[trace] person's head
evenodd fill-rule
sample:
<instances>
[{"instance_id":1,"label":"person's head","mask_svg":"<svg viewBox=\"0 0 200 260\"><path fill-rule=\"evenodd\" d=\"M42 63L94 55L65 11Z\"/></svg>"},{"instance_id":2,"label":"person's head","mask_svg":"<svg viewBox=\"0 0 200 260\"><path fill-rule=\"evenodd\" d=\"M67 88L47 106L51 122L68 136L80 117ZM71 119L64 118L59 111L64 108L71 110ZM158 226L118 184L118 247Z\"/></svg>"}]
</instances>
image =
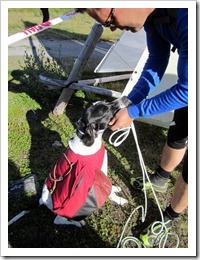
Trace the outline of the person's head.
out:
<instances>
[{"instance_id":1,"label":"person's head","mask_svg":"<svg viewBox=\"0 0 200 260\"><path fill-rule=\"evenodd\" d=\"M145 22L148 17L155 9L156 8L79 8L75 10L82 13L85 12L97 21L107 27L109 27L113 31L117 29L118 28L122 30L129 30L133 32L136 32L140 30L143 26Z\"/></svg>"}]
</instances>

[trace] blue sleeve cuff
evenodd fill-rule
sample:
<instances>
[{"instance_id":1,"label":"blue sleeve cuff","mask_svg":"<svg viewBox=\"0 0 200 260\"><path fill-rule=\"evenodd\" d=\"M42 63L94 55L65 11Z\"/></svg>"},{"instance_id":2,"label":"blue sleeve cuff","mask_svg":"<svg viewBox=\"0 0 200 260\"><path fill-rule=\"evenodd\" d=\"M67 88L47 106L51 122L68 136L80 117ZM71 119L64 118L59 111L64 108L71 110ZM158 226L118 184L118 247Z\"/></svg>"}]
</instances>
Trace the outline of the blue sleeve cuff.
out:
<instances>
[{"instance_id":1,"label":"blue sleeve cuff","mask_svg":"<svg viewBox=\"0 0 200 260\"><path fill-rule=\"evenodd\" d=\"M141 117L139 107L138 105L131 105L129 106L128 106L127 110L130 117L134 119L137 118Z\"/></svg>"}]
</instances>

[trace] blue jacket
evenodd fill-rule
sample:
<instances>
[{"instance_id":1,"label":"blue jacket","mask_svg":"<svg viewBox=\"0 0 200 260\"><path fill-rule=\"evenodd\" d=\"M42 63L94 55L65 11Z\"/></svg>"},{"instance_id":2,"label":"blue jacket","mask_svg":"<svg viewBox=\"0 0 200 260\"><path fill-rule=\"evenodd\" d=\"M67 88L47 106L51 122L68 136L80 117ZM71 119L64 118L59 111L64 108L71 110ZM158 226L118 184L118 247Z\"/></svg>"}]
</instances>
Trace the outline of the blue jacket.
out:
<instances>
[{"instance_id":1,"label":"blue jacket","mask_svg":"<svg viewBox=\"0 0 200 260\"><path fill-rule=\"evenodd\" d=\"M158 23L160 24L152 24L147 20L144 26L145 32L146 30L147 44L149 54L148 58L140 77L138 81L127 97L134 103L128 107L128 112L131 118L145 117L149 117L166 112L184 107L188 105L188 8L179 8L176 13L176 28L170 24ZM179 55L177 67L177 72L178 78L177 83L161 93L153 97L148 99L148 95L158 86L164 74L168 64L171 48L173 44L176 47ZM156 9L156 14L162 15L166 16L166 9Z\"/></svg>"}]
</instances>

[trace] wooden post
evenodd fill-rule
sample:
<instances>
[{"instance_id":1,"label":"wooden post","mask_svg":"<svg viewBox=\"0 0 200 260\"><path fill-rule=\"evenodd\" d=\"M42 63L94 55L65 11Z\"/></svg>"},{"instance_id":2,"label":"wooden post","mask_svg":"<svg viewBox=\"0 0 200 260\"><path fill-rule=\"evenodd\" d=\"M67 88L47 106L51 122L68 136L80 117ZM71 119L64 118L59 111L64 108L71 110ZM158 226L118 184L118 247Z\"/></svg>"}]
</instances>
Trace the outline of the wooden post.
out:
<instances>
[{"instance_id":1,"label":"wooden post","mask_svg":"<svg viewBox=\"0 0 200 260\"><path fill-rule=\"evenodd\" d=\"M107 89L100 87L93 86L89 86L85 84L81 83L72 83L69 87L69 89L75 90L79 90L80 89L84 91L89 92L95 93L97 94L110 96L116 98L122 97L121 96L121 92L119 92ZM52 85L58 87L64 87L61 80L59 83L58 81L54 81L50 78L44 77L45 76L40 76L40 82L46 84L48 88L49 87Z\"/></svg>"},{"instance_id":2,"label":"wooden post","mask_svg":"<svg viewBox=\"0 0 200 260\"><path fill-rule=\"evenodd\" d=\"M92 53L103 32L103 27L100 23L95 23L89 35L88 36L83 48L83 49L80 53L73 67L67 80L67 84L74 81L78 81L80 78L82 74L86 64ZM63 89L54 109L53 112L54 115L59 115L63 113L74 91L73 89L66 88L64 89Z\"/></svg>"},{"instance_id":3,"label":"wooden post","mask_svg":"<svg viewBox=\"0 0 200 260\"><path fill-rule=\"evenodd\" d=\"M82 80L78 80L78 83L83 84L91 85L91 84L95 86L99 84L100 83L104 83L118 81L128 79L132 76L132 73L128 73L130 74L117 75L105 77L99 78L95 78ZM59 89L64 88L67 84L67 80L63 80L57 79L49 78L45 76L39 75L39 82L40 82L47 85L48 89L48 90L55 89Z\"/></svg>"}]
</instances>

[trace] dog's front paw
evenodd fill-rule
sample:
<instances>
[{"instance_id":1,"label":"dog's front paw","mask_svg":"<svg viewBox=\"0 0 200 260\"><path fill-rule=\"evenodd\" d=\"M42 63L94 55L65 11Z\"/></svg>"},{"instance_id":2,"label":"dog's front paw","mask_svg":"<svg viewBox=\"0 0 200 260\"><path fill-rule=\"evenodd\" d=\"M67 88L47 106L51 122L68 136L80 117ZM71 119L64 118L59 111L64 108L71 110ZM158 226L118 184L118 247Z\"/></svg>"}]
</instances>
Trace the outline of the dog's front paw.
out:
<instances>
[{"instance_id":1,"label":"dog's front paw","mask_svg":"<svg viewBox=\"0 0 200 260\"><path fill-rule=\"evenodd\" d=\"M114 193L111 193L109 197L110 200L113 201L119 205L123 206L124 204L128 203L128 200L125 199L119 196Z\"/></svg>"},{"instance_id":2,"label":"dog's front paw","mask_svg":"<svg viewBox=\"0 0 200 260\"><path fill-rule=\"evenodd\" d=\"M129 202L128 201L128 200L125 199L117 195L116 194L116 193L121 191L121 188L118 186L114 186L113 184L111 193L109 197L109 198L112 202L113 201L119 205L123 205Z\"/></svg>"},{"instance_id":3,"label":"dog's front paw","mask_svg":"<svg viewBox=\"0 0 200 260\"><path fill-rule=\"evenodd\" d=\"M112 193L119 192L121 191L121 188L118 186L112 185Z\"/></svg>"}]
</instances>

